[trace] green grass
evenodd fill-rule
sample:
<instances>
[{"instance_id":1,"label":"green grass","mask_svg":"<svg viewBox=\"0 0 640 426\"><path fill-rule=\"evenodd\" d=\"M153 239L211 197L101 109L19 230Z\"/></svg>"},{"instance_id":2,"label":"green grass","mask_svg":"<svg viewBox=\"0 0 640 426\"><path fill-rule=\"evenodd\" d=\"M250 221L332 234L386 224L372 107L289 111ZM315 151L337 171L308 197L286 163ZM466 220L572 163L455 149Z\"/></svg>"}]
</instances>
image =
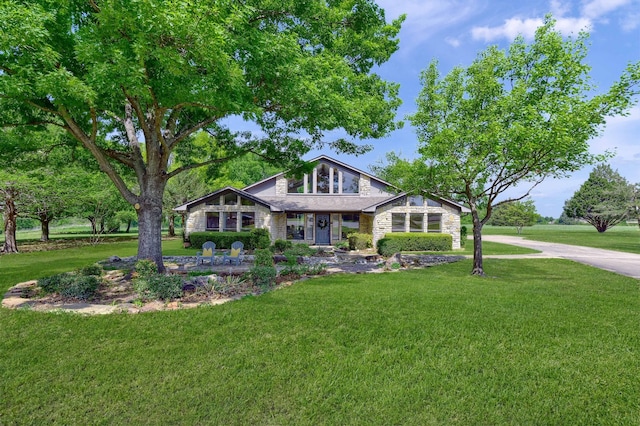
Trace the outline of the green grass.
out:
<instances>
[{"instance_id":1,"label":"green grass","mask_svg":"<svg viewBox=\"0 0 640 426\"><path fill-rule=\"evenodd\" d=\"M505 244L492 242L483 240L482 244L483 250L483 255L507 255L540 253L540 251L532 249ZM473 255L473 240L467 240L465 246L459 250L455 250L443 252L424 252L422 253L436 255L440 254L463 255Z\"/></svg>"},{"instance_id":2,"label":"green grass","mask_svg":"<svg viewBox=\"0 0 640 426\"><path fill-rule=\"evenodd\" d=\"M631 226L619 225L610 229L603 233L598 233L594 227L586 225L534 225L536 226L523 228L521 236L528 239L547 242L551 242L599 248L640 254L640 229L636 226ZM515 228L507 227L484 226L483 229L483 235L512 235L517 236Z\"/></svg>"},{"instance_id":3,"label":"green grass","mask_svg":"<svg viewBox=\"0 0 640 426\"><path fill-rule=\"evenodd\" d=\"M564 260L484 260L488 278L470 277L471 261L412 271L380 274L328 276L307 281L267 294L211 308L132 315L86 316L0 309L0 423L117 424L461 424L640 424L640 342L640 299L638 281ZM134 243L119 243L81 251L67 250L0 257L0 291L14 283L53 270L68 270L114 254L125 256L135 252ZM185 250L175 246L166 250Z\"/></svg>"}]
</instances>

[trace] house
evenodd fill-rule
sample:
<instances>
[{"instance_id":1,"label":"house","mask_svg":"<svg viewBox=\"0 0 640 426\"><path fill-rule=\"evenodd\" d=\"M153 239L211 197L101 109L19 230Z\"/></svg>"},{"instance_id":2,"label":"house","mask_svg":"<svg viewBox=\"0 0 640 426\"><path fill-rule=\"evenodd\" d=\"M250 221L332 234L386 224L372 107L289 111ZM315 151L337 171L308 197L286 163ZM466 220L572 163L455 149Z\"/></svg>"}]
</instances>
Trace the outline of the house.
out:
<instances>
[{"instance_id":1,"label":"house","mask_svg":"<svg viewBox=\"0 0 640 426\"><path fill-rule=\"evenodd\" d=\"M354 232L372 234L374 244L388 232L427 232L450 233L453 238L453 248L460 248L460 214L469 210L458 203L432 196L399 193L388 183L372 175L326 156L320 156L310 161L317 164L312 173L306 174L301 178L286 177L284 172L248 186L241 190L227 187L177 207L176 211L187 213L185 235L199 231L248 231L256 227L269 229L272 239L284 239L315 245L330 245L346 239L348 234Z\"/></svg>"}]
</instances>

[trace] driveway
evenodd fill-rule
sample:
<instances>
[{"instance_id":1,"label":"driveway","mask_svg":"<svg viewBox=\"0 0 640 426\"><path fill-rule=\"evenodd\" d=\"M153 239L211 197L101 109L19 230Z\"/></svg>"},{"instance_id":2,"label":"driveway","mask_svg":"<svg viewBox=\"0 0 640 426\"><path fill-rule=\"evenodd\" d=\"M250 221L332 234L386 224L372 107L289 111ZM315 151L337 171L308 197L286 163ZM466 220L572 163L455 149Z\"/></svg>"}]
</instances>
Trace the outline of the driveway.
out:
<instances>
[{"instance_id":1,"label":"driveway","mask_svg":"<svg viewBox=\"0 0 640 426\"><path fill-rule=\"evenodd\" d=\"M498 256L484 256L488 258L493 257L559 258L571 260L605 270L635 278L640 280L640 254L622 252L579 246L530 240L515 236L483 235L483 241L488 241L507 244L529 248L541 251L543 253L530 255Z\"/></svg>"}]
</instances>

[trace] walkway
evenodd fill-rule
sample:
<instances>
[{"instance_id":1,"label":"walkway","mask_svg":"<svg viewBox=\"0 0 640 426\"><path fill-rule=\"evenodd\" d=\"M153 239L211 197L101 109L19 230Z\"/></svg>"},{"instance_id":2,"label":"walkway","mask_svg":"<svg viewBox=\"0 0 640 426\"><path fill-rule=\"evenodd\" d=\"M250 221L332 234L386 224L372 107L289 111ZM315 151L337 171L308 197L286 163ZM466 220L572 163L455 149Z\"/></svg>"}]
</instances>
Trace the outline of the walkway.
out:
<instances>
[{"instance_id":1,"label":"walkway","mask_svg":"<svg viewBox=\"0 0 640 426\"><path fill-rule=\"evenodd\" d=\"M541 251L543 253L526 255L509 255L483 256L489 258L493 257L498 258L560 258L574 261L638 279L640 279L640 254L622 252L579 246L530 240L515 236L483 235L483 241L488 241L529 248Z\"/></svg>"}]
</instances>

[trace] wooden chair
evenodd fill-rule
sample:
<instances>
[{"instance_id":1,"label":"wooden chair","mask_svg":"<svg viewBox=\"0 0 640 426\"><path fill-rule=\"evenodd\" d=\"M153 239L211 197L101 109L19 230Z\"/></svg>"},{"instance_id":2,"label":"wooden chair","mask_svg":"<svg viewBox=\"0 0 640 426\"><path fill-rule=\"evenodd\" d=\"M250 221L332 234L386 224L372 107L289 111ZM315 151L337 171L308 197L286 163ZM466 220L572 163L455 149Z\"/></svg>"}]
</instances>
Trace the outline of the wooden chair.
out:
<instances>
[{"instance_id":1,"label":"wooden chair","mask_svg":"<svg viewBox=\"0 0 640 426\"><path fill-rule=\"evenodd\" d=\"M215 265L215 250L216 246L214 242L207 241L202 245L203 250L196 253L197 258L196 261L196 265L204 264L205 259L209 261L211 265Z\"/></svg>"},{"instance_id":2,"label":"wooden chair","mask_svg":"<svg viewBox=\"0 0 640 426\"><path fill-rule=\"evenodd\" d=\"M231 250L224 254L222 262L223 264L227 261L229 261L229 264L235 263L236 265L240 265L242 262L244 257L243 244L241 241L235 241L231 246Z\"/></svg>"}]
</instances>

